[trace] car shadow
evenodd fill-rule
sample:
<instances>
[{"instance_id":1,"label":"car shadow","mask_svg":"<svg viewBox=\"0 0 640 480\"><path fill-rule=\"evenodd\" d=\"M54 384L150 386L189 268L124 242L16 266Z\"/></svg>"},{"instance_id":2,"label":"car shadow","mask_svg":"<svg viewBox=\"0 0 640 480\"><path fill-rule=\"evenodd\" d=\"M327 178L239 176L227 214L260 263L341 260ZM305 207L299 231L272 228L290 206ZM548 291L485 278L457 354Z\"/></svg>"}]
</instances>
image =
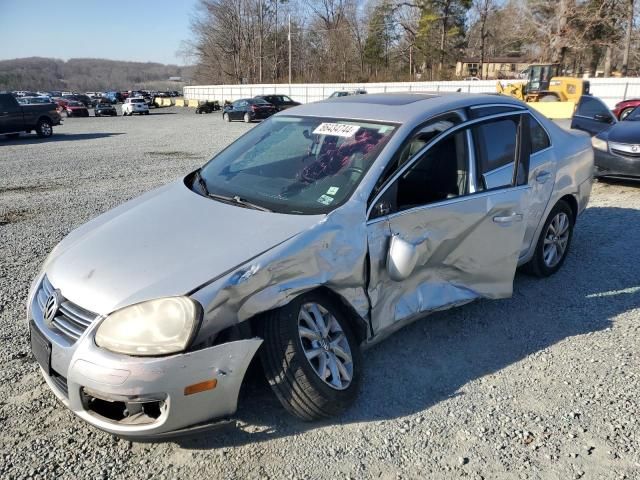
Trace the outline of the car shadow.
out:
<instances>
[{"instance_id":1,"label":"car shadow","mask_svg":"<svg viewBox=\"0 0 640 480\"><path fill-rule=\"evenodd\" d=\"M364 353L364 377L361 391L354 405L338 418L312 423L302 422L287 414L270 390L257 365L246 377L236 416L239 426L182 437L174 440L181 447L189 449L207 449L236 446L297 434L329 425L395 420L411 414L421 413L429 422L429 409L440 402L464 394L466 384L480 379L493 383L492 374L571 337L601 331L610 327L614 317L640 305L640 283L636 273L626 266L640 263L640 245L635 230L623 227L637 222L638 210L622 208L593 207L580 217L569 256L562 269L552 277L540 279L516 273L513 298L497 301L481 300L459 308L435 313L413 323ZM612 230L620 233L615 236L609 235Z\"/></svg>"},{"instance_id":2,"label":"car shadow","mask_svg":"<svg viewBox=\"0 0 640 480\"><path fill-rule=\"evenodd\" d=\"M66 141L87 140L109 137L126 134L123 132L99 133L87 133L71 134L54 132L53 135L47 138L41 138L34 134L26 134L16 138L6 138L0 141L0 145L26 145L39 143L62 142Z\"/></svg>"}]
</instances>

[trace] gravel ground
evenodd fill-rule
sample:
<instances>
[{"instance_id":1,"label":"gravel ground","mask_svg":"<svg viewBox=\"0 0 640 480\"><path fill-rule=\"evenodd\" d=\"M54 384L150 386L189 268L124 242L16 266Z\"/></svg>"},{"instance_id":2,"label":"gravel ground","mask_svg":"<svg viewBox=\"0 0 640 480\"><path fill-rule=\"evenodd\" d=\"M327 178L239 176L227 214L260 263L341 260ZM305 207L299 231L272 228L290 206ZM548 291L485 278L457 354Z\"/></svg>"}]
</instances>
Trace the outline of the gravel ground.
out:
<instances>
[{"instance_id":1,"label":"gravel ground","mask_svg":"<svg viewBox=\"0 0 640 480\"><path fill-rule=\"evenodd\" d=\"M338 420L304 424L284 412L255 368L241 397L237 426L163 443L133 443L115 438L86 425L59 404L44 383L29 352L24 306L29 285L49 250L73 228L120 203L189 172L250 127L241 123L224 124L218 114L196 115L189 109L165 108L145 117L68 119L48 141L29 136L14 140L0 139L0 461L0 478L167 478L337 478L640 479L640 273L640 185L601 182L594 186L591 204L578 223L571 252L561 272L544 281L517 274L513 298L501 301L480 301L418 321L365 353L365 378L359 400Z\"/></svg>"}]
</instances>

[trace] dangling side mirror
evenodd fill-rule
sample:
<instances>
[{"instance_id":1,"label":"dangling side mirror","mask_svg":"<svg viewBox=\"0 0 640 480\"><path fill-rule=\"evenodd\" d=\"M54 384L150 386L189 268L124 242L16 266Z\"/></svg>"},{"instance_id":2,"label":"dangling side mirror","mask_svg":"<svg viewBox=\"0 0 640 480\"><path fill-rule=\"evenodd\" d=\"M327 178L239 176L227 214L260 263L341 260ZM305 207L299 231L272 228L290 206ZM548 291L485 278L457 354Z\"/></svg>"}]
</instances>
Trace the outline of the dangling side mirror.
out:
<instances>
[{"instance_id":1,"label":"dangling side mirror","mask_svg":"<svg viewBox=\"0 0 640 480\"><path fill-rule=\"evenodd\" d=\"M390 278L395 281L402 281L407 279L412 273L416 265L418 258L418 253L414 245L404 240L397 234L392 236L386 263L387 272Z\"/></svg>"}]
</instances>

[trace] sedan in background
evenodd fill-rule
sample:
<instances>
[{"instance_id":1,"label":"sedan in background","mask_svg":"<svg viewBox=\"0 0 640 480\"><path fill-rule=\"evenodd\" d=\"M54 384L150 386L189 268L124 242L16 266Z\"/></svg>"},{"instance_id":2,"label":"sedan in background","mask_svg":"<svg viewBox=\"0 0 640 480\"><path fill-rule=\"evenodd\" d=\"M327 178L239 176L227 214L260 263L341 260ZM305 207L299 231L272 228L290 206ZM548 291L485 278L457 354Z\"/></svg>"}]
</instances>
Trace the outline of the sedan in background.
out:
<instances>
[{"instance_id":1,"label":"sedan in background","mask_svg":"<svg viewBox=\"0 0 640 480\"><path fill-rule=\"evenodd\" d=\"M275 106L259 98L250 98L248 99L240 99L230 104L226 104L223 109L223 119L228 122L235 120L243 120L246 124L255 120L265 119L278 112Z\"/></svg>"},{"instance_id":2,"label":"sedan in background","mask_svg":"<svg viewBox=\"0 0 640 480\"><path fill-rule=\"evenodd\" d=\"M61 98L57 100L58 110L59 113L64 113L66 117L89 117L89 112L86 106L82 103L78 101Z\"/></svg>"},{"instance_id":3,"label":"sedan in background","mask_svg":"<svg viewBox=\"0 0 640 480\"><path fill-rule=\"evenodd\" d=\"M76 101L81 103L87 108L92 108L94 104L94 102L88 95L80 94L72 94L70 95L64 95L61 97L65 100L69 100Z\"/></svg>"},{"instance_id":4,"label":"sedan in background","mask_svg":"<svg viewBox=\"0 0 640 480\"><path fill-rule=\"evenodd\" d=\"M112 104L107 102L102 102L95 105L94 114L96 117L105 116L117 116L117 111L116 107Z\"/></svg>"},{"instance_id":5,"label":"sedan in background","mask_svg":"<svg viewBox=\"0 0 640 480\"><path fill-rule=\"evenodd\" d=\"M354 95L358 95L367 94L367 91L362 89L355 89L357 90L345 91L336 91L331 94L328 98L336 98Z\"/></svg>"},{"instance_id":6,"label":"sedan in background","mask_svg":"<svg viewBox=\"0 0 640 480\"><path fill-rule=\"evenodd\" d=\"M560 270L571 246L573 228L588 203L592 187L593 153L588 136L567 132L520 101L494 95L448 94L383 94L310 103L275 115L246 133L197 170L99 216L70 233L48 256L29 291L27 317L31 350L49 387L67 408L91 425L120 436L139 439L187 432L233 416L247 368L257 353L267 380L286 410L307 421L340 415L358 396L365 361L360 351L425 315L483 298L496 299L512 297L515 269L521 265L542 278ZM396 368L403 369L407 361L399 348ZM558 281L546 285L550 296Z\"/></svg>"},{"instance_id":7,"label":"sedan in background","mask_svg":"<svg viewBox=\"0 0 640 480\"><path fill-rule=\"evenodd\" d=\"M594 174L596 177L627 178L640 178L640 107L636 107L620 121L599 133L591 139L595 154L595 170Z\"/></svg>"},{"instance_id":8,"label":"sedan in background","mask_svg":"<svg viewBox=\"0 0 640 480\"><path fill-rule=\"evenodd\" d=\"M301 105L301 103L294 101L289 97L285 95L275 94L270 95L263 95L254 97L257 99L261 99L275 106L277 111L282 111L292 107Z\"/></svg>"},{"instance_id":9,"label":"sedan in background","mask_svg":"<svg viewBox=\"0 0 640 480\"><path fill-rule=\"evenodd\" d=\"M637 106L640 106L640 99L629 99L621 102L617 103L612 111L618 120L622 120L626 118L626 116L630 114Z\"/></svg>"}]
</instances>

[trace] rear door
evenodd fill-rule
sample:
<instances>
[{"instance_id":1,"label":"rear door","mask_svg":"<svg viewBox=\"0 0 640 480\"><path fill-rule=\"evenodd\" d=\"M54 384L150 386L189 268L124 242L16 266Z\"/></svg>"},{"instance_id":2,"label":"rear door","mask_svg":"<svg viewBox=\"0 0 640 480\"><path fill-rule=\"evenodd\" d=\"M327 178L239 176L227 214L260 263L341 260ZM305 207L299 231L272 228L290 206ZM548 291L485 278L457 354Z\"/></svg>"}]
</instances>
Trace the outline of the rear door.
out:
<instances>
[{"instance_id":1,"label":"rear door","mask_svg":"<svg viewBox=\"0 0 640 480\"><path fill-rule=\"evenodd\" d=\"M575 112L572 118L571 128L582 130L587 132L593 136L608 128L617 121L612 113L606 105L599 98L583 95L578 104Z\"/></svg>"},{"instance_id":2,"label":"rear door","mask_svg":"<svg viewBox=\"0 0 640 480\"><path fill-rule=\"evenodd\" d=\"M0 94L0 133L4 133L15 132L24 130L24 125L22 109L16 100L9 94Z\"/></svg>"},{"instance_id":3,"label":"rear door","mask_svg":"<svg viewBox=\"0 0 640 480\"><path fill-rule=\"evenodd\" d=\"M372 202L368 225L370 272L369 294L372 305L372 326L376 335L384 331L393 330L423 313L467 302L477 297L502 298L512 295L513 279L525 233L524 204L529 187L526 180L528 164L520 133L521 114L500 115L490 119L476 120L443 133L397 171ZM510 177L499 171L485 170L480 160L478 141L490 146L489 164L513 162L515 167ZM487 138L486 130L499 129L502 134L500 138Z\"/></svg>"}]
</instances>

